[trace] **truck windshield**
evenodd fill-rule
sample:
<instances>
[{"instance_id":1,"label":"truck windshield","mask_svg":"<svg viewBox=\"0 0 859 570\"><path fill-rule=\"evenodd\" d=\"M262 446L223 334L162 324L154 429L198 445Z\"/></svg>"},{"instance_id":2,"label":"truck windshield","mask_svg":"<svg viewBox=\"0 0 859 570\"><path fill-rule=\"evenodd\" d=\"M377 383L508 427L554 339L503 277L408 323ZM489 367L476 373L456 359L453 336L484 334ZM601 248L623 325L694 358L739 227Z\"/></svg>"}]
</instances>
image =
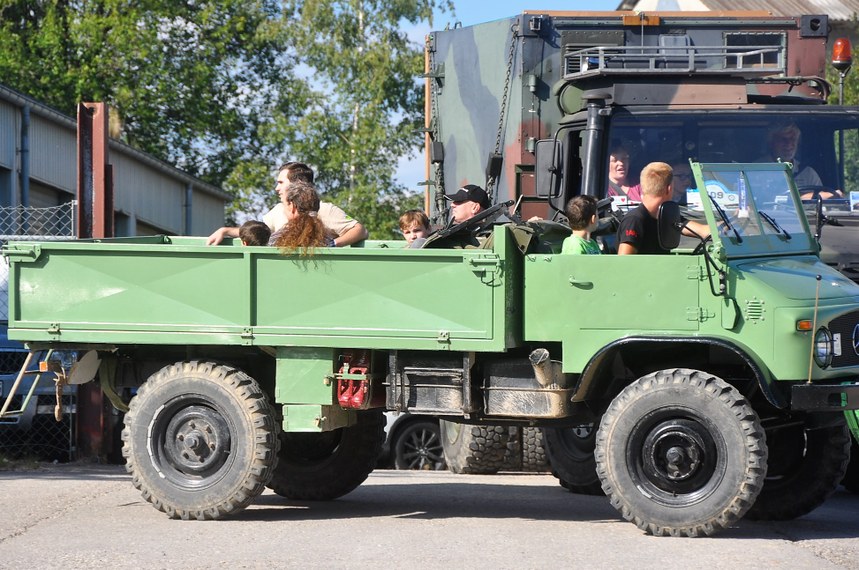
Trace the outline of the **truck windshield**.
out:
<instances>
[{"instance_id":1,"label":"truck windshield","mask_svg":"<svg viewBox=\"0 0 859 570\"><path fill-rule=\"evenodd\" d=\"M697 186L707 190L702 197L702 206L711 211L714 224L713 240L721 243L729 257L753 255L772 255L806 253L815 253L816 249L804 215L789 165L783 163L703 164L693 163L692 168L694 172Z\"/></svg>"},{"instance_id":2,"label":"truck windshield","mask_svg":"<svg viewBox=\"0 0 859 570\"><path fill-rule=\"evenodd\" d=\"M667 162L677 169L677 164L685 164L685 174L690 160L706 163L752 163L780 161L790 163L795 182L803 199L816 199L820 194L831 211L834 207L859 214L859 110L851 108L784 106L773 110L747 109L692 111L669 109L641 109L612 117L607 144L627 157L624 179L620 181L623 188L634 188L643 167L653 161ZM695 209L701 209L699 188L683 176L675 185L676 201ZM605 166L607 190L618 175L612 172L610 158L606 156ZM738 198L733 192L714 197L724 202Z\"/></svg>"}]
</instances>

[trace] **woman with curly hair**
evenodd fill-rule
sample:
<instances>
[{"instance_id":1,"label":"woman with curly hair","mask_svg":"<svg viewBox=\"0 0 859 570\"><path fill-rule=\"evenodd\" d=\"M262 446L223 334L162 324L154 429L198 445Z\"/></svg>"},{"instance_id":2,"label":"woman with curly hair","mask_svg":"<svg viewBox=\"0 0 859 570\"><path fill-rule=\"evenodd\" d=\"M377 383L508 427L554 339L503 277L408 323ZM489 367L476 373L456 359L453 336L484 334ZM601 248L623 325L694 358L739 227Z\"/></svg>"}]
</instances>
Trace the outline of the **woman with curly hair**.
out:
<instances>
[{"instance_id":1,"label":"woman with curly hair","mask_svg":"<svg viewBox=\"0 0 859 570\"><path fill-rule=\"evenodd\" d=\"M318 216L320 201L319 196L312 184L302 181L291 183L285 195L284 210L288 223L271 237L271 243L282 249L283 253L294 253L297 249L302 256L312 254L314 247L331 247L335 245Z\"/></svg>"}]
</instances>

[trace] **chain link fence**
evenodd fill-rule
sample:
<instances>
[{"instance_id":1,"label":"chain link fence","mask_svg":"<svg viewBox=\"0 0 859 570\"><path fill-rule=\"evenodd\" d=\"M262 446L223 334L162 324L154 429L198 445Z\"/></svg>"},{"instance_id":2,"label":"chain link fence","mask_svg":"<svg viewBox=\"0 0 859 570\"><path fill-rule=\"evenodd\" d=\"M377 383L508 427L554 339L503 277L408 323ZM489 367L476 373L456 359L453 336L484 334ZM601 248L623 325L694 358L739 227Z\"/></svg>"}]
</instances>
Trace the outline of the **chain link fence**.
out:
<instances>
[{"instance_id":1,"label":"chain link fence","mask_svg":"<svg viewBox=\"0 0 859 570\"><path fill-rule=\"evenodd\" d=\"M52 374L44 374L28 402L26 397L35 379L35 374L27 374L23 378L7 409L17 411L0 419L0 454L9 459L33 459L66 462L75 458L77 386L67 386L63 389L61 422L55 420L56 392ZM57 206L42 208L16 206L0 208L0 245L12 241L44 241L76 238L76 201ZM6 340L6 329L8 318L8 286L9 264L4 258L0 263L0 325L3 343L0 347L0 406L5 403L28 352L21 346ZM35 358L30 368L38 367Z\"/></svg>"},{"instance_id":2,"label":"chain link fence","mask_svg":"<svg viewBox=\"0 0 859 570\"><path fill-rule=\"evenodd\" d=\"M0 244L4 244L9 241L42 241L68 239L76 238L76 222L75 217L77 201L72 201L68 203L52 207L39 208L18 206L0 207ZM8 263L4 260L0 265L0 321L6 322L8 318Z\"/></svg>"}]
</instances>

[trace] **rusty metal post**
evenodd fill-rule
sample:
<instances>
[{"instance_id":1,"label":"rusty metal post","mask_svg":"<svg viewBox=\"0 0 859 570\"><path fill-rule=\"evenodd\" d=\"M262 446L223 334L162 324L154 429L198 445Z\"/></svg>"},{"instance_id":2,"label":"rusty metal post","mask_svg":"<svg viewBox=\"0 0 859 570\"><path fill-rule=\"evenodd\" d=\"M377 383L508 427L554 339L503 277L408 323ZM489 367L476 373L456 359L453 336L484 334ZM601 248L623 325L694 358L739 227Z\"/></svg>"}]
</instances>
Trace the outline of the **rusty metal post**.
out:
<instances>
[{"instance_id":1,"label":"rusty metal post","mask_svg":"<svg viewBox=\"0 0 859 570\"><path fill-rule=\"evenodd\" d=\"M78 151L77 183L78 217L78 238L99 238L112 237L114 232L113 199L113 178L112 167L108 163L108 106L103 103L80 103L77 112L78 126L77 135ZM112 447L111 418L104 396L96 381L79 386L77 408L78 441L77 446L79 457L106 457Z\"/></svg>"},{"instance_id":2,"label":"rusty metal post","mask_svg":"<svg viewBox=\"0 0 859 570\"><path fill-rule=\"evenodd\" d=\"M77 134L78 150L78 186L77 190L78 208L78 238L101 238L113 236L113 202L112 169L108 162L108 109L106 103L80 103L78 107L78 130Z\"/></svg>"}]
</instances>

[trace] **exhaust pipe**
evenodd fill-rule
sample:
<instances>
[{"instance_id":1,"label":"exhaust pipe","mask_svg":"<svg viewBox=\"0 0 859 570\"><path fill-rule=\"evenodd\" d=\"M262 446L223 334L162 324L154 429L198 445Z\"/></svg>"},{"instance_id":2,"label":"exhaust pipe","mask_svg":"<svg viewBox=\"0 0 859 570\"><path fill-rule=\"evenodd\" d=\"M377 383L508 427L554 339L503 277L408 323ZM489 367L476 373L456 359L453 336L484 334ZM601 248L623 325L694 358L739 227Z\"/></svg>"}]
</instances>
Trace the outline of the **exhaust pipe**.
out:
<instances>
[{"instance_id":1,"label":"exhaust pipe","mask_svg":"<svg viewBox=\"0 0 859 570\"><path fill-rule=\"evenodd\" d=\"M538 348L531 352L529 356L529 360L533 368L537 382L544 388L555 389L559 389L565 385L566 381L564 374L561 371L561 367L559 362L551 360L549 351L544 348Z\"/></svg>"}]
</instances>

